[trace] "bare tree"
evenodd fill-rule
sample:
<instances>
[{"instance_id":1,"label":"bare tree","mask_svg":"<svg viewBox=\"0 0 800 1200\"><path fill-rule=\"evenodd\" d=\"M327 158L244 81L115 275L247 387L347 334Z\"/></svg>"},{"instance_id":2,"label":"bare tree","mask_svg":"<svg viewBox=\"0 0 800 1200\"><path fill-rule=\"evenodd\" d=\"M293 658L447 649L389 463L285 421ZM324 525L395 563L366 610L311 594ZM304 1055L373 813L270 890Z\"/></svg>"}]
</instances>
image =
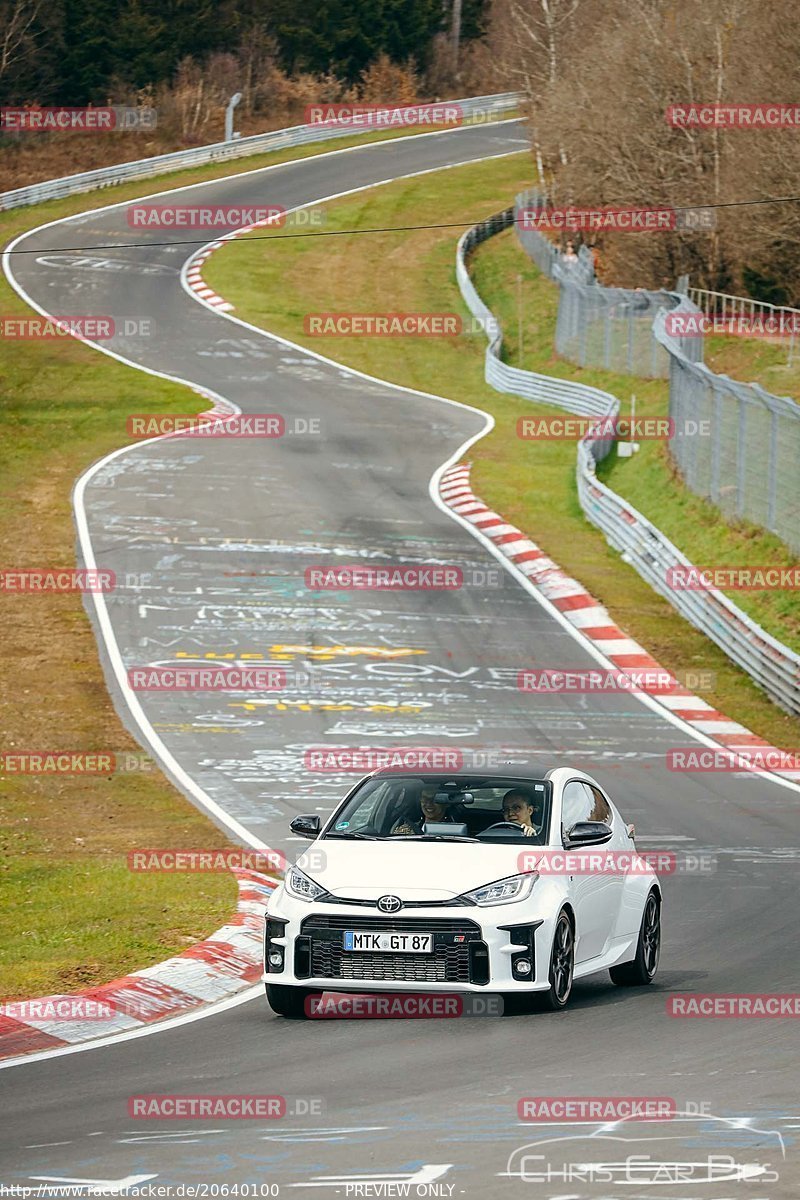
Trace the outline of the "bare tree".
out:
<instances>
[{"instance_id":1,"label":"bare tree","mask_svg":"<svg viewBox=\"0 0 800 1200\"><path fill-rule=\"evenodd\" d=\"M752 188L756 158L746 146L755 139L765 148L770 138L784 137L787 158L792 150L786 135L669 125L665 117L668 105L679 103L752 100L775 94L772 78L773 42L763 34L762 11L747 0L708 0L701 6L666 4L658 0L617 0L608 4L603 22L593 30L590 53L574 54L560 64L557 81L544 92L537 110L537 133L552 193L584 206L672 207L728 205ZM615 283L672 285L676 275L687 271L707 285L729 287L732 280L740 277L748 250L737 234L743 214L735 208L709 208L718 221L715 232L678 231L648 235L604 234L596 238L606 267L613 267ZM798 16L790 17L788 0L776 0L782 30L787 20L797 26ZM786 55L785 94L791 97L790 50Z\"/></svg>"},{"instance_id":2,"label":"bare tree","mask_svg":"<svg viewBox=\"0 0 800 1200\"><path fill-rule=\"evenodd\" d=\"M0 79L4 77L10 70L30 54L34 46L33 27L41 7L41 0L0 0Z\"/></svg>"},{"instance_id":3,"label":"bare tree","mask_svg":"<svg viewBox=\"0 0 800 1200\"><path fill-rule=\"evenodd\" d=\"M590 6L587 0L496 0L492 13L490 38L494 41L508 84L525 94L531 126L531 136L540 187L546 189L546 175L544 157L538 133L537 113L546 96L559 80L564 64L574 50L579 14ZM562 161L566 162L566 150L560 146Z\"/></svg>"}]
</instances>

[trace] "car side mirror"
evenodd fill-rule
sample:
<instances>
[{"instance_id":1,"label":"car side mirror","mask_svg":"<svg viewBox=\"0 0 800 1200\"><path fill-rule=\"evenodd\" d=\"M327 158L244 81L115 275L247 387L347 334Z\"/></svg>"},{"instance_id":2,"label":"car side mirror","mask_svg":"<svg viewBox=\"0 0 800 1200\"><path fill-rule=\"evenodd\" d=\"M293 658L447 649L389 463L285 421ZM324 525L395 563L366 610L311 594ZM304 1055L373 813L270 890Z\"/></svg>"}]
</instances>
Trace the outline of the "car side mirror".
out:
<instances>
[{"instance_id":1,"label":"car side mirror","mask_svg":"<svg viewBox=\"0 0 800 1200\"><path fill-rule=\"evenodd\" d=\"M290 828L292 832L302 837L313 839L319 836L321 825L319 816L315 814L311 815L307 814L305 815L299 815L292 820L290 824Z\"/></svg>"},{"instance_id":2,"label":"car side mirror","mask_svg":"<svg viewBox=\"0 0 800 1200\"><path fill-rule=\"evenodd\" d=\"M593 821L576 822L565 835L564 844L567 849L581 846L600 845L609 841L613 835L611 828L603 822Z\"/></svg>"}]
</instances>

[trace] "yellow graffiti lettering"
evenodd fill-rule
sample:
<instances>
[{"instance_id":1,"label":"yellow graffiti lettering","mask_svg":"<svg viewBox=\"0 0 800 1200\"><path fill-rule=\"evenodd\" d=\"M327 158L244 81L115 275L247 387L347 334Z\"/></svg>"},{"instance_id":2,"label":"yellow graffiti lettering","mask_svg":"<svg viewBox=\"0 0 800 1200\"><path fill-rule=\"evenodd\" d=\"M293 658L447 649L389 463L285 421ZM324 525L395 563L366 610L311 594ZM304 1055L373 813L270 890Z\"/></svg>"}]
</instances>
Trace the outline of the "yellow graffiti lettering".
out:
<instances>
[{"instance_id":1,"label":"yellow graffiti lettering","mask_svg":"<svg viewBox=\"0 0 800 1200\"><path fill-rule=\"evenodd\" d=\"M415 703L391 703L383 704L377 703L362 705L345 702L310 701L288 701L269 698L230 702L228 707L241 709L249 713L265 707L277 712L303 712L324 711L349 712L354 711L386 714L397 713L417 713L432 706L426 702Z\"/></svg>"},{"instance_id":2,"label":"yellow graffiti lettering","mask_svg":"<svg viewBox=\"0 0 800 1200\"><path fill-rule=\"evenodd\" d=\"M387 659L391 659L428 653L424 650L409 648L396 648L354 645L329 646L280 644L274 644L271 648L271 657L277 660L288 659L299 655L319 661L328 661L343 657L366 656Z\"/></svg>"},{"instance_id":3,"label":"yellow graffiti lettering","mask_svg":"<svg viewBox=\"0 0 800 1200\"><path fill-rule=\"evenodd\" d=\"M179 659L238 660L287 660L300 656L318 661L331 661L337 658L363 656L388 660L426 654L426 650L415 648L393 648L380 646L348 645L334 646L295 644L275 644L270 647L270 653L266 655L262 652L229 652L225 653L188 651L177 651L175 657Z\"/></svg>"}]
</instances>

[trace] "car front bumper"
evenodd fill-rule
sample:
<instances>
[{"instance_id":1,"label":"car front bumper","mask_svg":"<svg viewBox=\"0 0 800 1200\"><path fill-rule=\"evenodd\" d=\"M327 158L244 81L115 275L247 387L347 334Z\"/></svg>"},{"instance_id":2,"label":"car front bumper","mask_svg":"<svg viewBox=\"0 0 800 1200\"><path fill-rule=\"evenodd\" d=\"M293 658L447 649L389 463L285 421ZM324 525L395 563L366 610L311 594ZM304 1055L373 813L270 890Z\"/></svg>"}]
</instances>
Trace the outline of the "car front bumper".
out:
<instances>
[{"instance_id":1,"label":"car front bumper","mask_svg":"<svg viewBox=\"0 0 800 1200\"><path fill-rule=\"evenodd\" d=\"M526 902L493 906L436 906L408 909L395 916L385 916L372 907L343 904L306 903L292 898L282 886L269 902L265 940L265 982L331 992L430 992L434 993L548 990L550 956L555 920L542 906ZM344 933L348 930L433 933L433 953L360 952L344 950ZM282 968L272 968L267 960L270 953L282 953ZM531 970L523 970L527 960Z\"/></svg>"}]
</instances>

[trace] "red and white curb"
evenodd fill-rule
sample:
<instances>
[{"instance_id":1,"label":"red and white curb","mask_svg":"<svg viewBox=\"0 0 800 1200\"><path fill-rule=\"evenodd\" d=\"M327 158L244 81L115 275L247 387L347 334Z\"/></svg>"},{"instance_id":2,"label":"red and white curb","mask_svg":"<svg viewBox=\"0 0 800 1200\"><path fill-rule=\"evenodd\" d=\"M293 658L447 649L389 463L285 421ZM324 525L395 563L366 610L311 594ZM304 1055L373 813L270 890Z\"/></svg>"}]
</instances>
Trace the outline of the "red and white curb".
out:
<instances>
[{"instance_id":1,"label":"red and white curb","mask_svg":"<svg viewBox=\"0 0 800 1200\"><path fill-rule=\"evenodd\" d=\"M233 310L233 305L208 287L202 277L202 265L214 250L221 248L223 242L219 240L190 258L186 273L186 280L189 288L202 298L205 302L221 311L229 311Z\"/></svg>"},{"instance_id":2,"label":"red and white curb","mask_svg":"<svg viewBox=\"0 0 800 1200\"><path fill-rule=\"evenodd\" d=\"M186 269L186 281L189 288L208 304L220 311L227 312L234 310L234 305L211 289L202 278L202 266L215 250L222 248L227 241L233 240L264 226L277 224L280 216L270 216L260 221L235 229L217 241L206 245L189 259Z\"/></svg>"},{"instance_id":3,"label":"red and white curb","mask_svg":"<svg viewBox=\"0 0 800 1200\"><path fill-rule=\"evenodd\" d=\"M198 414L197 416L213 418L219 420L237 415L240 415L241 410L234 404L220 397L212 397L201 391L198 393L214 400L210 408Z\"/></svg>"},{"instance_id":4,"label":"red and white curb","mask_svg":"<svg viewBox=\"0 0 800 1200\"><path fill-rule=\"evenodd\" d=\"M512 562L575 629L618 669L665 673L665 669L642 647L615 624L607 611L579 582L572 578L520 530L484 504L472 491L469 480L471 464L459 464L444 471L439 484L439 493L447 507L478 529ZM757 749L779 756L782 752L740 724L730 719L676 681L675 686L668 694L641 688L661 705L694 729L727 750L751 751ZM777 770L772 773L795 782L800 782L800 770Z\"/></svg>"},{"instance_id":5,"label":"red and white curb","mask_svg":"<svg viewBox=\"0 0 800 1200\"><path fill-rule=\"evenodd\" d=\"M255 872L235 869L239 891L237 911L228 924L179 955L105 984L76 992L23 1001L10 1001L0 1005L0 1059L59 1048L134 1030L227 998L253 984L262 974L264 913L267 902L277 882Z\"/></svg>"}]
</instances>

